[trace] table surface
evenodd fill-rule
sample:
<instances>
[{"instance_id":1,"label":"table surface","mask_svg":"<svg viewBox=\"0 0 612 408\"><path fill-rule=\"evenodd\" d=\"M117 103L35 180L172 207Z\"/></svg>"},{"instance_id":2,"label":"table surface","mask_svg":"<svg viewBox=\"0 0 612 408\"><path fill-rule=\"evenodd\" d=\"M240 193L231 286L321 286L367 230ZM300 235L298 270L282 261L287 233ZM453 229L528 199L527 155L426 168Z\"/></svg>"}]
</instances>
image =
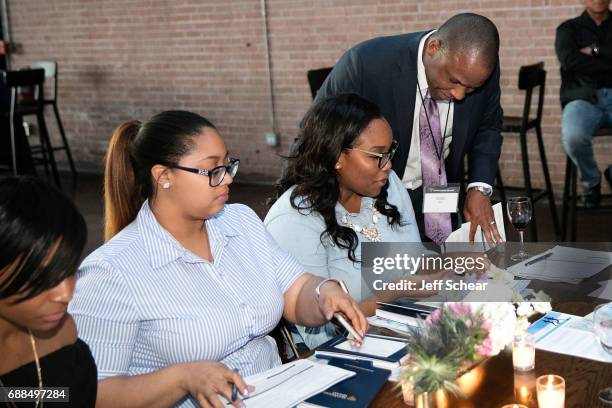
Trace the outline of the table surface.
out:
<instances>
[{"instance_id":1,"label":"table surface","mask_svg":"<svg viewBox=\"0 0 612 408\"><path fill-rule=\"evenodd\" d=\"M566 408L582 408L607 407L597 399L599 390L612 385L612 364L599 362L576 357L536 350L536 366L533 372L515 375L512 365L512 357L510 352L503 352L499 355L486 360L458 379L457 382L465 393L465 398L460 398L446 394L437 396L437 407L460 408L498 408L505 404L521 403L531 408L537 408L535 380L538 376L548 374L558 374L566 380ZM401 391L394 382L388 382L378 394L371 407L406 407L401 396ZM559 305L556 309L571 314L584 315L592 311L592 304L577 302ZM515 394L515 378L522 384L527 384L522 393L517 391L521 389L519 385Z\"/></svg>"}]
</instances>

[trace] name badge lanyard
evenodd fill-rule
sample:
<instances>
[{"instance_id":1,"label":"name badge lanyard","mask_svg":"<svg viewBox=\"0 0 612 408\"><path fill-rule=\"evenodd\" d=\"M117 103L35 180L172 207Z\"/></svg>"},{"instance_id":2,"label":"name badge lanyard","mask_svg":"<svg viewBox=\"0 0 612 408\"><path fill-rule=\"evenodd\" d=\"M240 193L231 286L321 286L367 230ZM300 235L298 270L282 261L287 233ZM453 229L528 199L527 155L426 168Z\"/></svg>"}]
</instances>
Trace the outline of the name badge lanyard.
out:
<instances>
[{"instance_id":1,"label":"name badge lanyard","mask_svg":"<svg viewBox=\"0 0 612 408\"><path fill-rule=\"evenodd\" d=\"M449 101L445 123L444 130L442 134L442 139L440 148L438 149L437 143L433 133L429 118L420 86L418 79L417 80L417 85L423 108L424 109L428 127L429 128L431 137L434 144L434 147L439 163L438 171L440 184L441 182L441 169L443 162L444 157L443 156L444 142L447 136L446 135L448 121L450 114L450 109L452 101Z\"/></svg>"}]
</instances>

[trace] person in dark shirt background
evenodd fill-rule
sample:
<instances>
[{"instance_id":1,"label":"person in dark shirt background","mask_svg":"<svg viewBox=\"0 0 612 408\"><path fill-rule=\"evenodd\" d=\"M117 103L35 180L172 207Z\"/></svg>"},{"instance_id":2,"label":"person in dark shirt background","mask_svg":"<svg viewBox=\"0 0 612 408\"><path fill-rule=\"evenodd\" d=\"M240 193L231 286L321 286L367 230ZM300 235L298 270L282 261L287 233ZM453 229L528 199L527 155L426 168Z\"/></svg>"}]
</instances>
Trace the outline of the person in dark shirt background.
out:
<instances>
[{"instance_id":1,"label":"person in dark shirt background","mask_svg":"<svg viewBox=\"0 0 612 408\"><path fill-rule=\"evenodd\" d=\"M603 127L612 127L612 21L609 8L610 0L583 0L586 9L580 16L564 22L557 28L555 44L556 51L561 67L561 89L560 93L562 108L562 140L565 151L578 168L581 180L585 188L583 199L586 208L595 208L599 206L601 195L601 174L594 159L592 139L594 132ZM603 173L612 189L612 164Z\"/></svg>"}]
</instances>

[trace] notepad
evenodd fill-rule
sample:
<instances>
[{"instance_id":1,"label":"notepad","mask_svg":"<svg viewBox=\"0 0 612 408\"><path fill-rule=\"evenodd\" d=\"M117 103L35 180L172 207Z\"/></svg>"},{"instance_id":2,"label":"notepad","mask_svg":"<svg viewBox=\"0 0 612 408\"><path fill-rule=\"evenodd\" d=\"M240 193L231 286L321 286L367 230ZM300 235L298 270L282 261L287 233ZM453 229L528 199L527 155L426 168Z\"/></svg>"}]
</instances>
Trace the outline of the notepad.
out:
<instances>
[{"instance_id":1,"label":"notepad","mask_svg":"<svg viewBox=\"0 0 612 408\"><path fill-rule=\"evenodd\" d=\"M599 343L595 335L591 330L592 322L587 323L583 317L576 316L553 311L548 313L530 326L528 332L535 336L535 345L537 349L604 362L612 363L612 356L606 353Z\"/></svg>"},{"instance_id":2,"label":"notepad","mask_svg":"<svg viewBox=\"0 0 612 408\"><path fill-rule=\"evenodd\" d=\"M315 356L319 358L324 358L335 357L358 360L371 361L375 367L393 370L389 380L396 380L399 376L399 368L404 361L408 358L405 339L370 334L366 334L362 347L358 348L351 347L346 338L341 336L338 336L319 346L315 351Z\"/></svg>"},{"instance_id":3,"label":"notepad","mask_svg":"<svg viewBox=\"0 0 612 408\"><path fill-rule=\"evenodd\" d=\"M506 270L512 274L526 278L555 282L579 283L584 279L590 278L612 264L612 253L603 251L596 251L560 246L558 245L550 250L530 258L523 262L517 263ZM545 253L550 253L550 256L544 258Z\"/></svg>"},{"instance_id":4,"label":"notepad","mask_svg":"<svg viewBox=\"0 0 612 408\"><path fill-rule=\"evenodd\" d=\"M385 339L374 337L366 336L363 340L361 347L353 347L348 340L333 347L339 350L357 352L375 357L381 357L388 358L399 351L405 349L406 345L402 342L392 341Z\"/></svg>"},{"instance_id":5,"label":"notepad","mask_svg":"<svg viewBox=\"0 0 612 408\"><path fill-rule=\"evenodd\" d=\"M355 375L354 372L330 365L319 364L309 360L297 360L252 376L244 378L245 383L255 387L255 391L247 398L243 399L243 403L249 408L267 408L271 407L284 408L293 407L300 402L315 395L340 382ZM231 405L227 400L225 406Z\"/></svg>"}]
</instances>

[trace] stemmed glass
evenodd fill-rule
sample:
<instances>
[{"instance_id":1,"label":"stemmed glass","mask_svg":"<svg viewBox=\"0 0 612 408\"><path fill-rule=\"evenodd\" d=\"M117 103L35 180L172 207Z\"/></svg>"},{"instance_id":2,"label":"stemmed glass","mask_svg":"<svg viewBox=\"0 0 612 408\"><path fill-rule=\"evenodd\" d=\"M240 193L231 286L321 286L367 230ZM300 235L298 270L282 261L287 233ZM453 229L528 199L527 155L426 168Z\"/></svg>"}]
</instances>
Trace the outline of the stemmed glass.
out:
<instances>
[{"instance_id":1,"label":"stemmed glass","mask_svg":"<svg viewBox=\"0 0 612 408\"><path fill-rule=\"evenodd\" d=\"M520 251L510 257L514 261L521 261L527 258L530 255L524 251L524 232L532 216L532 205L530 199L527 197L512 197L507 202L507 211L509 219L512 224L518 231L520 235Z\"/></svg>"}]
</instances>

